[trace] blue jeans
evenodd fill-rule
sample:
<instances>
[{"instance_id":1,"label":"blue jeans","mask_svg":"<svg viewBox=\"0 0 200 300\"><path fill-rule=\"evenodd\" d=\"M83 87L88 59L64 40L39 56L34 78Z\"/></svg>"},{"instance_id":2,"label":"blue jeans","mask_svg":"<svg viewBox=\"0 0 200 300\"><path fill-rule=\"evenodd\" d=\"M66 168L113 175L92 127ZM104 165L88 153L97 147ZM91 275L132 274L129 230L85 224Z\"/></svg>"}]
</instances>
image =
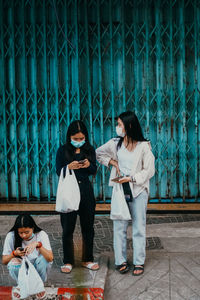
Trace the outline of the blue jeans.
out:
<instances>
[{"instance_id":1,"label":"blue jeans","mask_svg":"<svg viewBox=\"0 0 200 300\"><path fill-rule=\"evenodd\" d=\"M145 261L146 253L146 211L148 199L148 194L146 190L144 190L135 198L128 204L131 213L132 221L132 231L133 253L133 265L143 265ZM114 247L115 261L115 265L121 265L122 263L127 261L127 233L128 221L120 220L113 220L114 234Z\"/></svg>"},{"instance_id":2,"label":"blue jeans","mask_svg":"<svg viewBox=\"0 0 200 300\"><path fill-rule=\"evenodd\" d=\"M44 283L45 282L47 278L47 273L51 265L51 263L47 262L45 258L41 255L39 255L38 258L35 259L34 262L32 262L35 268L39 274ZM21 266L21 263L16 264L12 261L15 259L13 259L8 263L7 267L9 271L10 276L18 283L18 276L19 270Z\"/></svg>"}]
</instances>

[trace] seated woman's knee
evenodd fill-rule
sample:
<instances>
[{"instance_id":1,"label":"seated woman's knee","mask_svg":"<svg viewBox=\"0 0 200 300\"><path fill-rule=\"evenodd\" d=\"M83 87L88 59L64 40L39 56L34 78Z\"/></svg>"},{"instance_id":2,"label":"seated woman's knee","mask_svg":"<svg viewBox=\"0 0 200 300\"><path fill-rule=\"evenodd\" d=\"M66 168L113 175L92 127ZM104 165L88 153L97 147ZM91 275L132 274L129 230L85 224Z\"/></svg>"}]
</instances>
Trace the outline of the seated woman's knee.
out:
<instances>
[{"instance_id":1,"label":"seated woman's knee","mask_svg":"<svg viewBox=\"0 0 200 300\"><path fill-rule=\"evenodd\" d=\"M9 263L9 265L21 265L22 262L21 259L17 258L12 258Z\"/></svg>"}]
</instances>

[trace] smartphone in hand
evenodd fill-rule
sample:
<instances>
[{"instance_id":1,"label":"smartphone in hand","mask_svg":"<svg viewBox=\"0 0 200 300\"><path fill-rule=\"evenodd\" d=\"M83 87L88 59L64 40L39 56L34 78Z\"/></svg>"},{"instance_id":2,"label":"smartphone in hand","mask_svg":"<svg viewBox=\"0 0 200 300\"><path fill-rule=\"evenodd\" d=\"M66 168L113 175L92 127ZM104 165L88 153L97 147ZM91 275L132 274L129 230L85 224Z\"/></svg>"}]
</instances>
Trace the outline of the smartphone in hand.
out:
<instances>
[{"instance_id":1,"label":"smartphone in hand","mask_svg":"<svg viewBox=\"0 0 200 300\"><path fill-rule=\"evenodd\" d=\"M125 177L123 176L119 176L117 177L112 179L113 182L117 182L117 184L120 180L121 179Z\"/></svg>"},{"instance_id":2,"label":"smartphone in hand","mask_svg":"<svg viewBox=\"0 0 200 300\"><path fill-rule=\"evenodd\" d=\"M82 165L86 162L86 159L82 160L81 159L78 163Z\"/></svg>"}]
</instances>

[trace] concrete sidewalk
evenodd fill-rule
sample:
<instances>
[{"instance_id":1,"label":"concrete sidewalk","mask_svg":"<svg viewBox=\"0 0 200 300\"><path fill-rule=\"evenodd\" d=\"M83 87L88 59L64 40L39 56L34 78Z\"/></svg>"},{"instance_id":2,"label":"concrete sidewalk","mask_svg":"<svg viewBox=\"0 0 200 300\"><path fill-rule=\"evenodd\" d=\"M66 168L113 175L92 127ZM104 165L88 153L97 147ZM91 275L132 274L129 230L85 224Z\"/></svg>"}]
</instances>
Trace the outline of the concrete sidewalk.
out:
<instances>
[{"instance_id":1,"label":"concrete sidewalk","mask_svg":"<svg viewBox=\"0 0 200 300\"><path fill-rule=\"evenodd\" d=\"M100 270L96 272L87 270L81 267L81 238L79 221L77 224L74 236L75 246L76 266L69 275L61 274L60 267L62 260L61 226L58 215L42 216L34 216L36 223L49 234L50 239L54 254L54 263L46 284L49 295L49 299L55 299L58 291L62 286L65 290L59 292L60 294L65 293L65 299L77 299L71 297L65 288L70 288L78 293L78 290L88 292L90 287L90 298L79 294L78 299L102 299L101 291L104 295L104 300L127 300L142 299L146 300L150 299L165 300L200 300L200 215L178 215L148 215L147 220L147 256L144 275L137 277L132 276L130 272L124 275L119 274L114 267L112 240L113 233L112 228L112 222L108 216L96 216L95 221L95 237L94 250L95 258L100 264ZM0 247L2 252L3 241L7 232L11 228L16 216L0 216ZM0 286L11 286L15 283L10 279L6 266L0 265ZM128 241L127 245L129 261L132 262L131 223L128 228ZM6 298L0 298L6 300Z\"/></svg>"},{"instance_id":2,"label":"concrete sidewalk","mask_svg":"<svg viewBox=\"0 0 200 300\"><path fill-rule=\"evenodd\" d=\"M134 277L130 273L124 276L117 273L114 269L113 265L114 263L113 258L110 259L110 264L105 289L105 299L108 300L120 299L133 300L148 300L152 299L161 300L200 300L200 224L199 220L194 222L171 223L151 225L147 225L147 238L155 238L160 240L159 247L161 249L147 250L147 257L145 265L145 272L143 276L139 277ZM129 258L131 261L132 255L132 251L129 251ZM129 238L131 234L129 227Z\"/></svg>"}]
</instances>

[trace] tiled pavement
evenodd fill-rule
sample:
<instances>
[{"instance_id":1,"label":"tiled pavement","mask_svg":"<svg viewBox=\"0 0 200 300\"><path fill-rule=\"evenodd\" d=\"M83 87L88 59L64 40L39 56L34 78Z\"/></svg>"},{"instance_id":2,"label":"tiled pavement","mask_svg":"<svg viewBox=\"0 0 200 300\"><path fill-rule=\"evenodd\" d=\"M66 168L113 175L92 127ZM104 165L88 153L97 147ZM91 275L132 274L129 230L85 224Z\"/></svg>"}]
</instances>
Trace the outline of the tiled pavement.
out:
<instances>
[{"instance_id":1,"label":"tiled pavement","mask_svg":"<svg viewBox=\"0 0 200 300\"><path fill-rule=\"evenodd\" d=\"M95 236L94 251L96 259L102 264L102 260L109 259L105 290L105 300L127 300L142 299L146 300L150 299L165 300L200 300L200 215L182 215L148 215L147 220L147 256L144 275L139 277L132 276L130 272L124 275L119 274L114 268L112 241L112 222L108 216L96 216L95 223ZM60 273L59 268L62 263L61 229L58 215L53 215L49 216L35 216L34 218L39 226L48 232L53 250L55 259L47 284L47 286L88 286L92 283L98 285L98 272L88 272L88 270L80 270L81 248L81 238L79 222L77 224L74 237L75 243L76 266L70 275L64 276ZM15 216L0 216L0 247L2 250L3 240L6 233L12 226ZM0 285L12 285L14 284L9 277L5 266L0 265ZM131 223L128 229L128 250L129 260L132 261Z\"/></svg>"}]
</instances>

